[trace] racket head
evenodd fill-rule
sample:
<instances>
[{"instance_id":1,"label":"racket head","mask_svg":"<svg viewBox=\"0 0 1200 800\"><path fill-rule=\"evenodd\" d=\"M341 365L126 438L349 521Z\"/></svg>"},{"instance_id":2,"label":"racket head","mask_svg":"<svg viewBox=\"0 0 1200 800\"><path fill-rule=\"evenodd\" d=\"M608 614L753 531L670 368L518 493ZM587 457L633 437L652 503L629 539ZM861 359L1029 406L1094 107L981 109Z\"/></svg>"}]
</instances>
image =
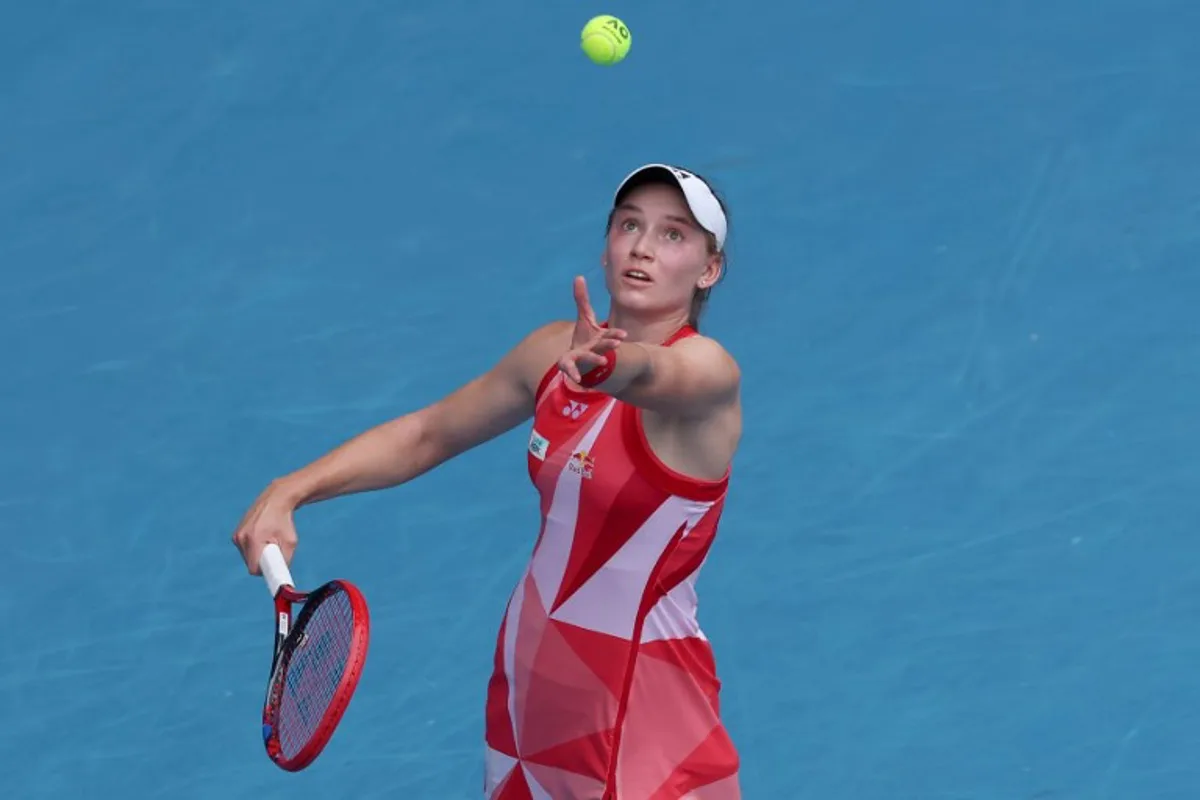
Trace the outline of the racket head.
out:
<instances>
[{"instance_id":1,"label":"racket head","mask_svg":"<svg viewBox=\"0 0 1200 800\"><path fill-rule=\"evenodd\" d=\"M303 600L304 604L280 647L271 673L263 713L263 736L267 754L277 766L288 771L303 770L320 754L333 735L357 687L365 661L369 642L369 617L367 603L358 588L346 581L334 580L305 595L283 588L279 601Z\"/></svg>"}]
</instances>

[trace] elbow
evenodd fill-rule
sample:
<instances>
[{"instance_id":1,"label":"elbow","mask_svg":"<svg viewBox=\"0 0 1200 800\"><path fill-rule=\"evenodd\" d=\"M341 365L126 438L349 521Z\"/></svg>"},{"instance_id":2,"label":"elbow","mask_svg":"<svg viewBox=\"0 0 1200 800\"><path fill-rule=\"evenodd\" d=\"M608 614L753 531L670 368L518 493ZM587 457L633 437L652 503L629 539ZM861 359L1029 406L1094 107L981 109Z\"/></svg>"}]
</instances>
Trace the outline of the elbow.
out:
<instances>
[{"instance_id":1,"label":"elbow","mask_svg":"<svg viewBox=\"0 0 1200 800\"><path fill-rule=\"evenodd\" d=\"M401 459L410 463L410 470L417 474L423 473L435 467L449 457L445 437L438 435L439 427L436 423L436 415L433 408L427 408L399 417L390 423L391 430L390 445L393 452Z\"/></svg>"}]
</instances>

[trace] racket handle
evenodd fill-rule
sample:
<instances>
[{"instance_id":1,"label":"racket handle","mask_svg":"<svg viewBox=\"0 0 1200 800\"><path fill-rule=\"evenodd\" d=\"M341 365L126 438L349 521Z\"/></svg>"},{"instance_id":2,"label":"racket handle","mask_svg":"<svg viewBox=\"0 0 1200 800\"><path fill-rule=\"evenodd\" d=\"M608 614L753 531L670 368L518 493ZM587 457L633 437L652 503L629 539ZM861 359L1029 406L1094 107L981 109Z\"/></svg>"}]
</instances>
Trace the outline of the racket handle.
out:
<instances>
[{"instance_id":1,"label":"racket handle","mask_svg":"<svg viewBox=\"0 0 1200 800\"><path fill-rule=\"evenodd\" d=\"M274 598L282 585L294 586L288 566L280 548L274 543L268 543L262 551L259 561L260 569L269 589L270 594Z\"/></svg>"}]
</instances>

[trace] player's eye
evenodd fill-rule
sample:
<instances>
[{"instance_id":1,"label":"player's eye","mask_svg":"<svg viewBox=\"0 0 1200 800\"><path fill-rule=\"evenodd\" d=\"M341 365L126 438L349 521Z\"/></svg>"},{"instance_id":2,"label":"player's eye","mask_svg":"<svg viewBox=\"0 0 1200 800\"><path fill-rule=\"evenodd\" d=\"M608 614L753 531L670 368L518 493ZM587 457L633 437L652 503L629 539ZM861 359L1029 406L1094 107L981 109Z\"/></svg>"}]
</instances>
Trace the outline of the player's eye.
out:
<instances>
[{"instance_id":1,"label":"player's eye","mask_svg":"<svg viewBox=\"0 0 1200 800\"><path fill-rule=\"evenodd\" d=\"M676 228L672 228L667 230L666 234L671 241L682 241L684 237L683 232Z\"/></svg>"},{"instance_id":2,"label":"player's eye","mask_svg":"<svg viewBox=\"0 0 1200 800\"><path fill-rule=\"evenodd\" d=\"M621 229L627 232L635 230L637 225L635 221L631 219L626 219L621 222Z\"/></svg>"}]
</instances>

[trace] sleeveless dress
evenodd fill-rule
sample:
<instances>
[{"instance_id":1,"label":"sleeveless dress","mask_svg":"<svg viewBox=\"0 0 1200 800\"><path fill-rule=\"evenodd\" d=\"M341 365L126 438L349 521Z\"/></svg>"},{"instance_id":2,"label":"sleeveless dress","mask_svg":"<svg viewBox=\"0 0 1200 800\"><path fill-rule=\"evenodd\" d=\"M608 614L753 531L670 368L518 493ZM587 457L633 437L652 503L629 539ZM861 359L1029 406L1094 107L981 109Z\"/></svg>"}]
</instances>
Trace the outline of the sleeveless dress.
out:
<instances>
[{"instance_id":1,"label":"sleeveless dress","mask_svg":"<svg viewBox=\"0 0 1200 800\"><path fill-rule=\"evenodd\" d=\"M600 392L572 390L553 366L540 384L527 458L530 477L540 497L541 529L527 568L512 593L499 631L486 705L485 798L498 800L737 800L739 757L719 717L719 682L710 645L697 623L696 579L715 537L730 474L717 481L698 480L675 473L654 455L641 428L640 410ZM696 333L686 326L665 344Z\"/></svg>"}]
</instances>

